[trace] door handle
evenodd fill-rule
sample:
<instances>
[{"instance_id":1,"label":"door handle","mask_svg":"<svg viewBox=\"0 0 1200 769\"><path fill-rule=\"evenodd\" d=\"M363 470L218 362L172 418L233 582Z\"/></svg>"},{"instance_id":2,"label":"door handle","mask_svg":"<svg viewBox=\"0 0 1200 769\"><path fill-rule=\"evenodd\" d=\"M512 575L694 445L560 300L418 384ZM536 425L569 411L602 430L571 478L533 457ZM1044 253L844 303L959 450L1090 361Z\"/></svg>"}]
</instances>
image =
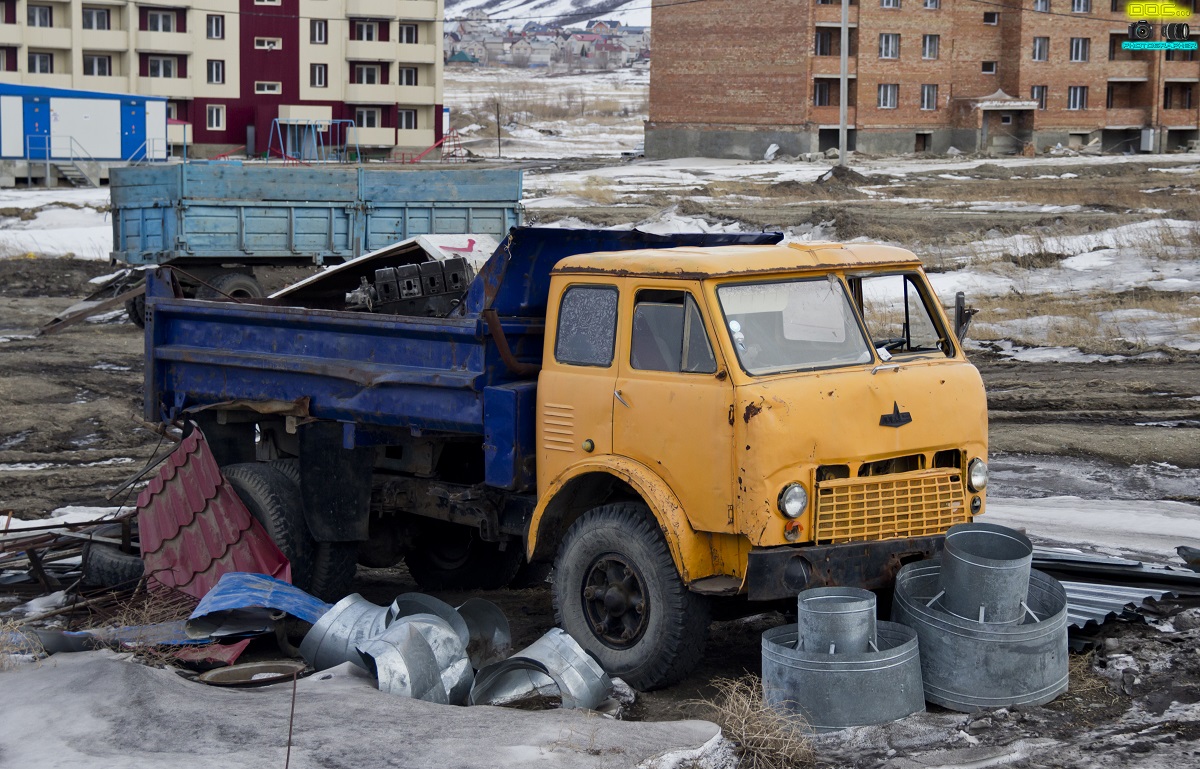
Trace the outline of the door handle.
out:
<instances>
[{"instance_id":1,"label":"door handle","mask_svg":"<svg viewBox=\"0 0 1200 769\"><path fill-rule=\"evenodd\" d=\"M624 400L619 389L614 390L614 395L620 403L628 408L630 404Z\"/></svg>"}]
</instances>

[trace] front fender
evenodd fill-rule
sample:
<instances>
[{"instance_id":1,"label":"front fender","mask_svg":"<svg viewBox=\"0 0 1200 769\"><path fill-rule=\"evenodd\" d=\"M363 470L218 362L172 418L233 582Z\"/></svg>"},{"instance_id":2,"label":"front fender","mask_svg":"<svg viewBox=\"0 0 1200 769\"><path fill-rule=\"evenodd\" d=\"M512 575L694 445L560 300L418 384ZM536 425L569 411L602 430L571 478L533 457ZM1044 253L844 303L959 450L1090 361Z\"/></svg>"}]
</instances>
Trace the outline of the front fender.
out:
<instances>
[{"instance_id":1,"label":"front fender","mask_svg":"<svg viewBox=\"0 0 1200 769\"><path fill-rule=\"evenodd\" d=\"M545 493L541 495L530 522L527 543L527 556L531 559L535 556L544 524L570 512L554 502L580 478L599 473L614 477L631 487L649 507L663 533L673 561L684 583L711 576L715 573L711 539L709 535L692 529L677 497L662 479L643 464L621 456L600 456L569 467L551 482ZM543 544L543 551L554 543Z\"/></svg>"}]
</instances>

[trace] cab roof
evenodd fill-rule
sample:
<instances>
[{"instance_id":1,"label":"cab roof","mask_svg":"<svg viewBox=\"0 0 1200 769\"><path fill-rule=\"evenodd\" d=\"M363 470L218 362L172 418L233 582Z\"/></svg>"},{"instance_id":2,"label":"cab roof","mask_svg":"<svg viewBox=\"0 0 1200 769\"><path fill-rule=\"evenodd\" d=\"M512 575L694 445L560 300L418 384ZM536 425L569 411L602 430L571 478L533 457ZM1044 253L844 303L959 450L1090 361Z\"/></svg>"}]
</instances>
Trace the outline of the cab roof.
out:
<instances>
[{"instance_id":1,"label":"cab roof","mask_svg":"<svg viewBox=\"0 0 1200 769\"><path fill-rule=\"evenodd\" d=\"M659 276L700 280L717 277L871 267L900 266L916 266L921 262L913 253L905 249L871 243L795 242L784 245L745 245L627 250L574 255L559 261L551 274L581 273L604 274L619 276Z\"/></svg>"}]
</instances>

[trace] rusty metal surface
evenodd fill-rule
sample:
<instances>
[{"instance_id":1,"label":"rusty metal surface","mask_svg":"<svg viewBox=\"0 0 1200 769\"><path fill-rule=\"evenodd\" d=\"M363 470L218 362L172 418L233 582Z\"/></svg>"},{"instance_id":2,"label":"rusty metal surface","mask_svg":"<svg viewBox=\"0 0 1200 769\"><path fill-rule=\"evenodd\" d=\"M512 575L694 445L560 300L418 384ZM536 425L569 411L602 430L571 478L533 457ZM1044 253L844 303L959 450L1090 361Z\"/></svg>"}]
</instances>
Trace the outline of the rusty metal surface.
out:
<instances>
[{"instance_id":1,"label":"rusty metal surface","mask_svg":"<svg viewBox=\"0 0 1200 769\"><path fill-rule=\"evenodd\" d=\"M223 477L201 431L197 428L183 440L138 498L138 514L141 548L151 588L173 588L201 599L216 585L223 574L230 572L248 572L266 575L290 582L291 574L288 561Z\"/></svg>"}]
</instances>

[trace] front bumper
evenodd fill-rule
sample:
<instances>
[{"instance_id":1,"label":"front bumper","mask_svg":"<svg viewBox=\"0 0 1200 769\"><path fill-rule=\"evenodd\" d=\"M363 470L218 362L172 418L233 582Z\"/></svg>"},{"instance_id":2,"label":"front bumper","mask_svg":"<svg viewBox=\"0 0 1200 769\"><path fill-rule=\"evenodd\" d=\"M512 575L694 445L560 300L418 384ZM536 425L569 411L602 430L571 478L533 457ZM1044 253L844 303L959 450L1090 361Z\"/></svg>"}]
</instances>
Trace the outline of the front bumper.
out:
<instances>
[{"instance_id":1,"label":"front bumper","mask_svg":"<svg viewBox=\"0 0 1200 769\"><path fill-rule=\"evenodd\" d=\"M905 564L938 556L943 549L944 535L814 546L784 546L752 549L748 556L746 579L747 592L749 600L771 600L795 597L797 593L806 589L825 586L846 586L874 589L886 588L892 583L898 570Z\"/></svg>"}]
</instances>

